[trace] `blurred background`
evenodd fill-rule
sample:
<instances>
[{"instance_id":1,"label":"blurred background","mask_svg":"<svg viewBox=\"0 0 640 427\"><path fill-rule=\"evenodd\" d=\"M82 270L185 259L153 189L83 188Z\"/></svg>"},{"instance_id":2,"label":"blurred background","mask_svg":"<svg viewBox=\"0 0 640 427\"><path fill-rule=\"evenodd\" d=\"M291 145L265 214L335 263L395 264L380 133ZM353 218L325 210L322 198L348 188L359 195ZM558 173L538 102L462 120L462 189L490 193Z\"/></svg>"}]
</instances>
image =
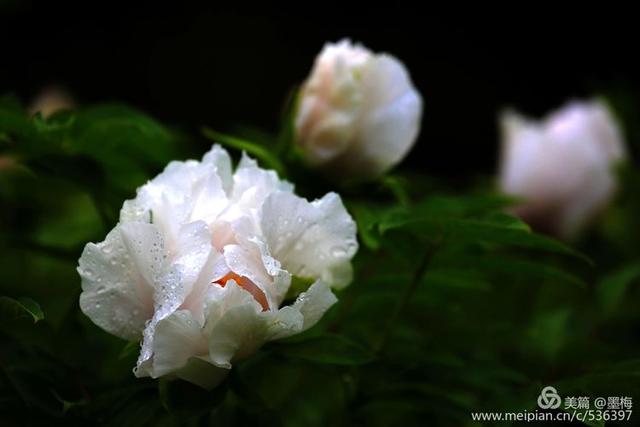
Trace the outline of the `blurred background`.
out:
<instances>
[{"instance_id":1,"label":"blurred background","mask_svg":"<svg viewBox=\"0 0 640 427\"><path fill-rule=\"evenodd\" d=\"M407 161L412 167L451 177L463 177L475 172L493 172L496 161L496 112L509 105L531 115L541 115L572 98L604 93L615 99L617 112L639 119L627 101L639 92L634 14L621 9L580 6L580 10L534 7L502 10L498 15L479 8L458 8L448 11L433 7L378 7L370 5L361 8L327 4L273 8L258 7L243 11L218 6L219 2L165 6L152 2L99 5L2 0L0 23L0 93L13 92L26 103L51 83L68 89L82 104L115 101L128 103L167 123L197 129L203 124L231 132L237 125L250 123L270 131L276 129L280 109L288 92L308 74L313 59L325 42L350 37L376 51L388 51L405 62L425 100L421 141ZM626 129L634 137L635 129Z\"/></svg>"},{"instance_id":2,"label":"blurred background","mask_svg":"<svg viewBox=\"0 0 640 427\"><path fill-rule=\"evenodd\" d=\"M459 6L448 11L426 6L349 7L322 2L239 10L209 2L163 6L153 2L95 4L0 0L0 151L0 276L0 297L31 298L43 307L44 321L35 310L0 324L0 425L51 425L51 420L84 427L89 421L112 425L184 425L186 415L195 416L188 425L380 425L472 425L469 411L534 410L542 386L556 384L566 396L627 396L640 391L640 309L640 203L637 161L621 174L622 192L600 222L570 247L532 232L516 219L504 214L505 201L492 194L499 142L496 114L508 106L527 114L540 117L571 99L605 95L623 123L632 160L638 152L640 137L640 76L637 57L637 13L612 7L580 5L580 11L527 6L493 12ZM420 172L405 179L339 192L359 225L361 248L354 262L356 281L340 295L341 300L316 330L326 341L274 343L238 365L223 388L209 395L185 384L135 379L132 374L139 344L125 342L99 329L79 311L77 260L86 242L100 241L115 224L123 201L173 159L201 156L212 144L199 133L203 125L232 134L247 132L247 124L275 134L286 98L308 73L323 43L347 37L405 62L425 100L421 136L399 171ZM97 106L63 114L49 121L30 115L3 94L12 94L26 107L45 89L54 86L66 90L81 107L116 102L129 107ZM308 196L336 189L312 174L292 178L299 193ZM415 285L415 296L394 317L392 307ZM403 210L394 188L416 203ZM17 306L0 299L2 319Z\"/></svg>"}]
</instances>

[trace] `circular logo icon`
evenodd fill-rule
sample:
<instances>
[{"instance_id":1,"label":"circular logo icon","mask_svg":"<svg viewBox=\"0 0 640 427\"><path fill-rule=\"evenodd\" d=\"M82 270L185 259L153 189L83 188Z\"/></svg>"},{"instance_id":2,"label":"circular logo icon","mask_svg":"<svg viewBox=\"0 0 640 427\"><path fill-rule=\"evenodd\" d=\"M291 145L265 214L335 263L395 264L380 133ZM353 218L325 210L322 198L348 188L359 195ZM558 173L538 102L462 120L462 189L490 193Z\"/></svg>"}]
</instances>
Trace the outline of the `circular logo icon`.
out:
<instances>
[{"instance_id":1,"label":"circular logo icon","mask_svg":"<svg viewBox=\"0 0 640 427\"><path fill-rule=\"evenodd\" d=\"M561 404L561 398L555 388L551 386L548 386L543 388L537 400L538 406L542 409L554 409L558 408Z\"/></svg>"},{"instance_id":2,"label":"circular logo icon","mask_svg":"<svg viewBox=\"0 0 640 427\"><path fill-rule=\"evenodd\" d=\"M594 404L597 409L601 409L605 408L607 404L607 400L606 399L602 397L599 397L595 399Z\"/></svg>"}]
</instances>

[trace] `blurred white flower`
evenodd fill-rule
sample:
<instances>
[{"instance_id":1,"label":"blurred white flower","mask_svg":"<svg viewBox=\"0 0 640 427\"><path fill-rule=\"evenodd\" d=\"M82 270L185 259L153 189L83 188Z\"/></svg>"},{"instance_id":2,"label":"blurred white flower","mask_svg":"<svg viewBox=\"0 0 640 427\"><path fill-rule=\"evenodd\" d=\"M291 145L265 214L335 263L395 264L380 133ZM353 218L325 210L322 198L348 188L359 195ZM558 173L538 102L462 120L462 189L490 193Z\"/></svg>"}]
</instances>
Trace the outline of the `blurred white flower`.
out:
<instances>
[{"instance_id":1,"label":"blurred white flower","mask_svg":"<svg viewBox=\"0 0 640 427\"><path fill-rule=\"evenodd\" d=\"M79 261L78 271L82 279L81 310L99 326L111 333L129 340L143 340L135 372L138 377L174 375L205 387L213 386L223 378L234 359L248 355L267 341L296 334L315 324L336 299L330 289L345 286L351 279L351 259L357 250L356 227L337 194L330 193L312 203L295 195L291 184L278 178L275 172L262 169L245 155L234 173L228 153L217 145L200 161L171 162L161 174L140 188L135 199L124 202L119 221L103 242L87 244ZM282 305L291 284L292 275L315 280L314 284L291 305Z\"/></svg>"},{"instance_id":2,"label":"blurred white flower","mask_svg":"<svg viewBox=\"0 0 640 427\"><path fill-rule=\"evenodd\" d=\"M620 129L606 105L598 101L585 102L573 102L538 123L511 112L504 113L501 118L503 144L502 149L500 184L502 192L523 198L522 204L515 209L516 213L535 228L565 238L574 236L607 205L616 188L615 163L625 157L625 149Z\"/></svg>"},{"instance_id":3,"label":"blurred white flower","mask_svg":"<svg viewBox=\"0 0 640 427\"><path fill-rule=\"evenodd\" d=\"M380 175L402 160L414 144L419 131L422 109L422 99L410 79L409 73L400 61L388 54L375 54L359 44L353 44L347 39L334 44L326 44L316 59L310 75L301 89L295 120L296 141L308 163L343 177L368 178Z\"/></svg>"},{"instance_id":4,"label":"blurred white flower","mask_svg":"<svg viewBox=\"0 0 640 427\"><path fill-rule=\"evenodd\" d=\"M65 90L56 86L51 86L42 90L34 99L28 109L31 115L39 113L46 118L59 111L71 109L75 107L75 101L71 95Z\"/></svg>"}]
</instances>

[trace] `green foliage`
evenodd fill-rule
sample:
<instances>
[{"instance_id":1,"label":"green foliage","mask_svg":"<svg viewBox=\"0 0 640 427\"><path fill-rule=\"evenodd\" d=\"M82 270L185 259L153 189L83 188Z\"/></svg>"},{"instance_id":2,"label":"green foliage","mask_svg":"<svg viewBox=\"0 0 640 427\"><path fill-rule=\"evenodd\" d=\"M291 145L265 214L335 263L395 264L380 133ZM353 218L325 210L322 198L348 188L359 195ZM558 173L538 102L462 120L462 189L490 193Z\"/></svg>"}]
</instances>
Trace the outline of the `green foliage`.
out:
<instances>
[{"instance_id":1,"label":"green foliage","mask_svg":"<svg viewBox=\"0 0 640 427\"><path fill-rule=\"evenodd\" d=\"M281 177L284 173L284 167L281 161L267 148L261 145L253 143L252 142L218 132L204 127L203 132L204 136L216 143L218 143L230 148L245 152L248 154L264 163L264 166L274 170L278 172Z\"/></svg>"},{"instance_id":2,"label":"green foliage","mask_svg":"<svg viewBox=\"0 0 640 427\"><path fill-rule=\"evenodd\" d=\"M3 321L12 321L26 316L31 317L34 323L44 319L44 314L38 303L31 299L26 297L15 299L4 296L0 296L0 311Z\"/></svg>"},{"instance_id":3,"label":"green foliage","mask_svg":"<svg viewBox=\"0 0 640 427\"><path fill-rule=\"evenodd\" d=\"M564 396L637 396L640 377L638 330L640 326L638 244L640 201L636 190L640 174L631 168L621 172L623 192L600 225L574 247L532 231L526 224L507 213L513 201L481 188L459 193L427 177L395 174L377 182L346 185L338 189L357 222L361 248L354 261L354 282L338 295L339 301L316 327L300 335L268 344L250 358L237 361L224 383L210 392L179 380L137 380L131 372L138 354L138 343L125 343L99 329L79 311L77 260L86 241L100 241L116 221L122 201L133 196L136 188L161 170L169 161L199 154L188 139L139 112L124 106L97 106L47 117L28 117L14 99L0 97L0 295L0 386L0 418L2 426L62 423L66 425L239 425L292 426L357 425L472 425L470 412L534 410L542 386L553 385ZM263 144L206 130L205 137L255 156L262 165L286 172L301 193L311 197L336 189L335 185L304 169L292 148L290 115L284 114L282 133ZM307 278L294 277L294 294L312 284Z\"/></svg>"},{"instance_id":4,"label":"green foliage","mask_svg":"<svg viewBox=\"0 0 640 427\"><path fill-rule=\"evenodd\" d=\"M290 342L283 345L279 346L279 352L287 356L317 363L335 365L355 366L365 364L373 360L373 355L363 347L343 336L330 334L323 335L310 337L303 340L295 339Z\"/></svg>"}]
</instances>

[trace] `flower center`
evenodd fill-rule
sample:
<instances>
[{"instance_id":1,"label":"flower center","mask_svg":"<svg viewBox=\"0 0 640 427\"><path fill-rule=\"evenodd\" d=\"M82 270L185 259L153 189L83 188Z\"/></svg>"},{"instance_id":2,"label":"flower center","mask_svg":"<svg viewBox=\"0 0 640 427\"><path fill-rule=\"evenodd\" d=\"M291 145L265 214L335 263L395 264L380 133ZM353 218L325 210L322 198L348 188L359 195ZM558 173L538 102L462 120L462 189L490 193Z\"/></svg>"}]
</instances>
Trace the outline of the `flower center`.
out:
<instances>
[{"instance_id":1,"label":"flower center","mask_svg":"<svg viewBox=\"0 0 640 427\"><path fill-rule=\"evenodd\" d=\"M255 284L249 279L243 276L238 275L234 272L230 272L222 278L214 282L224 288L229 280L234 280L236 284L251 294L254 298L261 306L264 312L265 311L269 310L269 305L265 293Z\"/></svg>"}]
</instances>

